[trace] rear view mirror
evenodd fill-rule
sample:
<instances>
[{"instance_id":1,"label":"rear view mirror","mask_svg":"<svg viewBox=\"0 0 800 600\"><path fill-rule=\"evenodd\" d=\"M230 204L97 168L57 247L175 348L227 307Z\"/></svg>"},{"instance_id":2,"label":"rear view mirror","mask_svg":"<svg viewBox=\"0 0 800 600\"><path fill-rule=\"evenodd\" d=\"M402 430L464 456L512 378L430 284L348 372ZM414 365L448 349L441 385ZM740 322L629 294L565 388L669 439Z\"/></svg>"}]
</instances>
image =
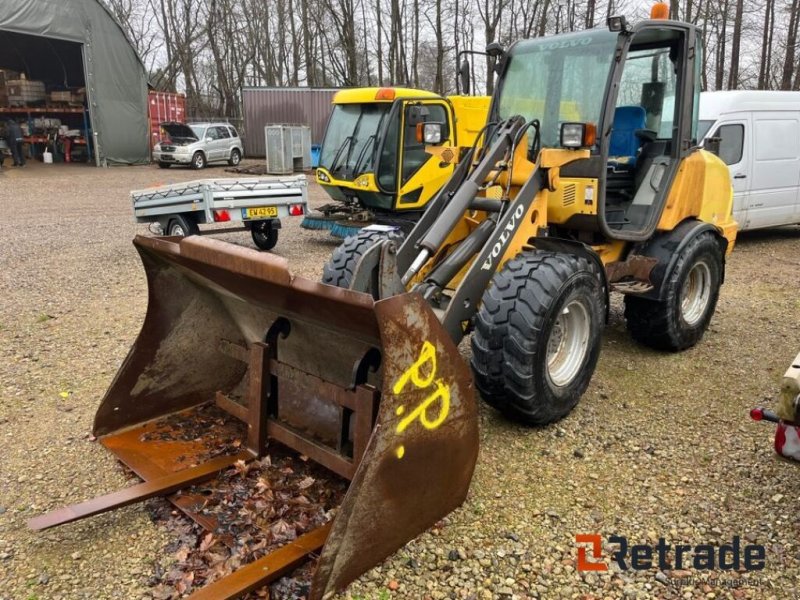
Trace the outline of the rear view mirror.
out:
<instances>
[{"instance_id":1,"label":"rear view mirror","mask_svg":"<svg viewBox=\"0 0 800 600\"><path fill-rule=\"evenodd\" d=\"M471 66L468 60L465 58L459 67L459 75L461 86L461 92L465 95L470 95L470 78Z\"/></svg>"},{"instance_id":2,"label":"rear view mirror","mask_svg":"<svg viewBox=\"0 0 800 600\"><path fill-rule=\"evenodd\" d=\"M430 113L429 109L422 105L410 105L406 112L406 124L410 127L415 127L419 124L425 121L426 118Z\"/></svg>"}]
</instances>

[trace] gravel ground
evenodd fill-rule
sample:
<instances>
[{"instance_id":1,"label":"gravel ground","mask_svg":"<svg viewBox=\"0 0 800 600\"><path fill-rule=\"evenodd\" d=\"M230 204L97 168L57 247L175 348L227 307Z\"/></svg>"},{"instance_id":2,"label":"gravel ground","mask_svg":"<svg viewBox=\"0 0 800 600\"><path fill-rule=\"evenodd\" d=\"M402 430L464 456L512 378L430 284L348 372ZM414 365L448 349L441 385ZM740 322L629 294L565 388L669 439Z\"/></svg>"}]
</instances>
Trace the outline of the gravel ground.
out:
<instances>
[{"instance_id":1,"label":"gravel ground","mask_svg":"<svg viewBox=\"0 0 800 600\"><path fill-rule=\"evenodd\" d=\"M481 454L468 501L437 528L419 537L353 585L344 598L796 598L800 593L800 521L783 507L797 500L796 466L777 459L771 451L773 427L750 422L746 411L755 404L772 405L782 373L800 348L800 228L742 235L728 266L727 279L711 329L699 346L680 354L662 354L635 345L626 334L620 301L615 300L595 379L574 413L556 425L540 429L521 428L481 406ZM100 170L89 167L31 165L23 169L4 169L0 176L0 543L0 600L145 598L155 562L169 563L168 532L152 524L145 508L136 506L43 533L29 533L24 522L40 512L119 488L128 480L109 454L88 438L96 406L138 331L146 309L146 283L130 238L146 229L132 222L128 190L196 178L196 172L142 167ZM756 573L669 571L577 573L574 535L581 533L625 535L632 543L725 543L737 534L744 542L766 545L766 569ZM295 273L316 279L337 242L322 233L303 231L296 222L285 224L275 253L286 257ZM248 235L236 232L223 239L250 245ZM312 183L312 205L325 201L324 194ZM225 176L218 166L202 176Z\"/></svg>"}]
</instances>

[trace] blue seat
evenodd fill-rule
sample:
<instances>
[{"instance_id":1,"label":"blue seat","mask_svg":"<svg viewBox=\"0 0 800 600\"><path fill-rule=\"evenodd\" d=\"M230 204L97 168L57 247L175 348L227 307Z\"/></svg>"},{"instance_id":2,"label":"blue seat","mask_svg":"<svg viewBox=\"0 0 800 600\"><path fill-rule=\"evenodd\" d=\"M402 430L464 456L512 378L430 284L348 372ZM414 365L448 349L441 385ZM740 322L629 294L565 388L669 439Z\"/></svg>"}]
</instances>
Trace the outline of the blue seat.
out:
<instances>
[{"instance_id":1,"label":"blue seat","mask_svg":"<svg viewBox=\"0 0 800 600\"><path fill-rule=\"evenodd\" d=\"M610 142L609 156L614 158L612 167L627 165L631 168L635 167L636 156L642 143L636 134L637 131L645 128L646 118L646 113L644 108L640 106L620 106L615 109L615 113Z\"/></svg>"}]
</instances>

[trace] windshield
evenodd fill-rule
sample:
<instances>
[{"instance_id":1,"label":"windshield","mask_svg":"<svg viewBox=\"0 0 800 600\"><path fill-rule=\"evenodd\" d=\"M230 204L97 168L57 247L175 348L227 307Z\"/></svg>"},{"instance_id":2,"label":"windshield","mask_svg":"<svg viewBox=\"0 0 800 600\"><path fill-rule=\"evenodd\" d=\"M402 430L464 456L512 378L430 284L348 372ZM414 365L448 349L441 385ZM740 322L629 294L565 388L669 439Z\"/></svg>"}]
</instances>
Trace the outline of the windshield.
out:
<instances>
[{"instance_id":1,"label":"windshield","mask_svg":"<svg viewBox=\"0 0 800 600\"><path fill-rule=\"evenodd\" d=\"M194 133L196 137L200 140L204 139L205 127L203 126L191 125L190 127L191 129Z\"/></svg>"},{"instance_id":2,"label":"windshield","mask_svg":"<svg viewBox=\"0 0 800 600\"><path fill-rule=\"evenodd\" d=\"M373 168L373 159L378 142L377 137L384 119L391 108L392 103L374 103L372 104L346 104L336 105L330 118L321 151L320 164L331 172L336 177L342 179L352 179Z\"/></svg>"},{"instance_id":3,"label":"windshield","mask_svg":"<svg viewBox=\"0 0 800 600\"><path fill-rule=\"evenodd\" d=\"M541 122L541 144L546 147L557 147L559 143L560 123L565 122L591 122L597 125L601 114L609 71L613 63L617 34L600 29L548 38L537 38L520 42L511 49L510 61L502 81L498 104L498 118L504 119L521 114L526 120L537 119Z\"/></svg>"},{"instance_id":4,"label":"windshield","mask_svg":"<svg viewBox=\"0 0 800 600\"><path fill-rule=\"evenodd\" d=\"M702 141L706 136L706 135L715 121L713 120L700 120L698 124L698 128L697 139L698 141Z\"/></svg>"}]
</instances>

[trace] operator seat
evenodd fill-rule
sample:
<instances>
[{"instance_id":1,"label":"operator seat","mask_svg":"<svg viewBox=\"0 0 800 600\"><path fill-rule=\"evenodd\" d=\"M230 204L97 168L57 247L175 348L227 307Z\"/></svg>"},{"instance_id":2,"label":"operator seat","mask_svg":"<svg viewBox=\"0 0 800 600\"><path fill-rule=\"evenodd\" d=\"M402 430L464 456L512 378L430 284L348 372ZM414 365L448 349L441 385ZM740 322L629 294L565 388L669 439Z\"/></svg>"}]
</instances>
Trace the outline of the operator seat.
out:
<instances>
[{"instance_id":1,"label":"operator seat","mask_svg":"<svg viewBox=\"0 0 800 600\"><path fill-rule=\"evenodd\" d=\"M615 109L614 121L611 134L609 152L609 166L616 170L634 170L637 156L642 141L637 133L644 129L646 124L646 110L640 106L620 106Z\"/></svg>"}]
</instances>

